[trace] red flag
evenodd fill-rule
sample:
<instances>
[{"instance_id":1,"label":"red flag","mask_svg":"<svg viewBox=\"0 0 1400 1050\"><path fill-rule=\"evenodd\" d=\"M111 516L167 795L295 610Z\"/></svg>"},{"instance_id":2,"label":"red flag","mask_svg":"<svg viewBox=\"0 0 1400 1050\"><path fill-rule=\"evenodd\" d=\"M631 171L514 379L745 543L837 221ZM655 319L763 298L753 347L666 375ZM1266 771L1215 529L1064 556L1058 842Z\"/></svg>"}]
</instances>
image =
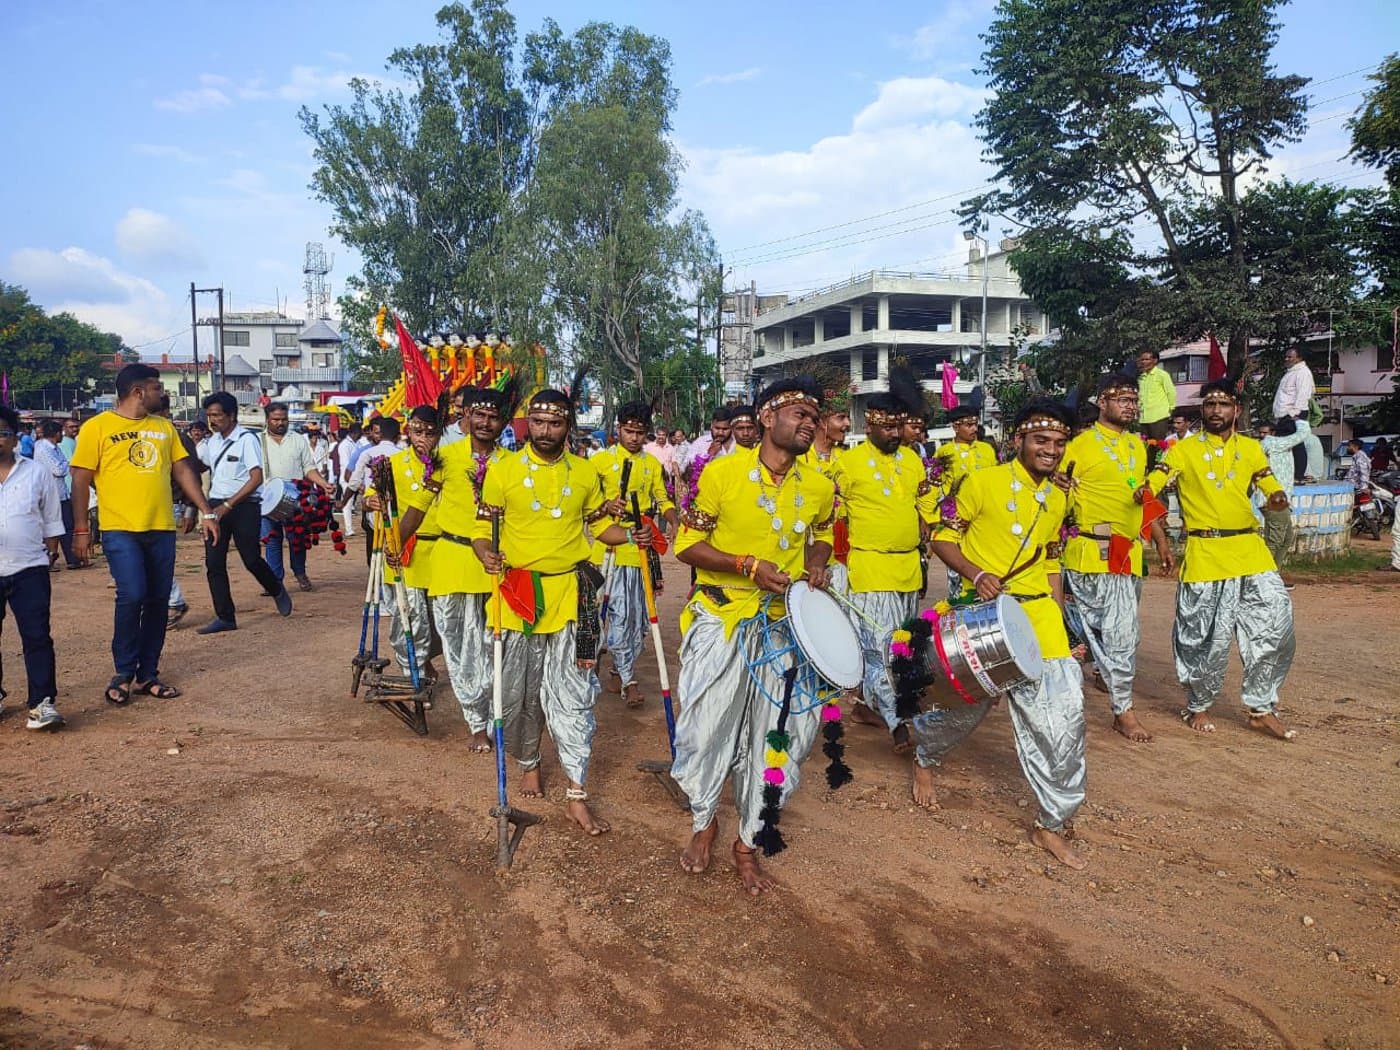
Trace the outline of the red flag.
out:
<instances>
[{"instance_id":1,"label":"red flag","mask_svg":"<svg viewBox=\"0 0 1400 1050\"><path fill-rule=\"evenodd\" d=\"M1227 373L1227 364L1218 341L1212 331L1209 335L1209 348L1208 381L1223 379Z\"/></svg>"},{"instance_id":2,"label":"red flag","mask_svg":"<svg viewBox=\"0 0 1400 1050\"><path fill-rule=\"evenodd\" d=\"M435 405L442 390L441 379L431 367L415 342L400 320L395 315L395 321L404 366L405 384L405 408L411 409L424 405Z\"/></svg>"}]
</instances>

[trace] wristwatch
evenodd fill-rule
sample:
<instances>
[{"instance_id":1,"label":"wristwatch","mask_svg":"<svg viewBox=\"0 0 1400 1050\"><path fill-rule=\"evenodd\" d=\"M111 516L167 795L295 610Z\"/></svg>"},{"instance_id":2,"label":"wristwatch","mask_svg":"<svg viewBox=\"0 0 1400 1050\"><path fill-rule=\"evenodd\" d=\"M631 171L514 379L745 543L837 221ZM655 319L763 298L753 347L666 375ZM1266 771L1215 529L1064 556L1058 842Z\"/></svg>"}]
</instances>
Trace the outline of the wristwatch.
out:
<instances>
[{"instance_id":1,"label":"wristwatch","mask_svg":"<svg viewBox=\"0 0 1400 1050\"><path fill-rule=\"evenodd\" d=\"M202 520L218 520L218 515L212 512L202 513Z\"/></svg>"}]
</instances>

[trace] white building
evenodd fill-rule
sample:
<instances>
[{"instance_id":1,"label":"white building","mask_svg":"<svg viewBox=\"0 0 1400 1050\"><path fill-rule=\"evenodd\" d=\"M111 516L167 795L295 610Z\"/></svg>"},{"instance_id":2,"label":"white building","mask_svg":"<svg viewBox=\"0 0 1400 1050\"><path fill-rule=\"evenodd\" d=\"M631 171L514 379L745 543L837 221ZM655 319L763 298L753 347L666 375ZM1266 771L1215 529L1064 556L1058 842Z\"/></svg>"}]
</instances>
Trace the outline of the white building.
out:
<instances>
[{"instance_id":1,"label":"white building","mask_svg":"<svg viewBox=\"0 0 1400 1050\"><path fill-rule=\"evenodd\" d=\"M752 324L758 341L753 360L754 379L760 384L797 365L823 364L846 371L853 396L852 434L864 433L864 403L868 395L886 390L891 357L904 357L923 381L929 406L938 406L944 362L975 363L980 354L982 306L985 294L988 370L1004 360L1017 332L1023 342L1037 342L1045 336L1048 327L1041 311L1025 296L1007 261L1008 242L986 259L985 280L981 253L973 247L964 274L871 272L786 302L757 315ZM953 390L965 401L977 385L972 379L958 379Z\"/></svg>"},{"instance_id":2,"label":"white building","mask_svg":"<svg viewBox=\"0 0 1400 1050\"><path fill-rule=\"evenodd\" d=\"M271 311L255 313L234 313L224 315L225 352L237 351L257 364L250 391L233 390L241 405L255 406L262 398L288 403L293 422L314 419L309 408L319 402L318 393L344 390L346 382L342 339L325 318L308 323Z\"/></svg>"}]
</instances>

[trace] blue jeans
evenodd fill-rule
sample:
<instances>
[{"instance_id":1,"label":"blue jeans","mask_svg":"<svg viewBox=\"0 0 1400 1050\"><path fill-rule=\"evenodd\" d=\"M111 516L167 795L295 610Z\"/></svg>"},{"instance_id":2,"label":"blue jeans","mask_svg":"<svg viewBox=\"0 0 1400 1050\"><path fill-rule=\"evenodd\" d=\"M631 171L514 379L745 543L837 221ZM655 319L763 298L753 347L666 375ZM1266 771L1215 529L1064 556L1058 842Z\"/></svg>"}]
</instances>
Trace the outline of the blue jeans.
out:
<instances>
[{"instance_id":1,"label":"blue jeans","mask_svg":"<svg viewBox=\"0 0 1400 1050\"><path fill-rule=\"evenodd\" d=\"M282 523L263 517L261 521L261 539L265 546L264 560L272 570L278 581L283 581L285 574L283 563L283 544L285 536L285 528ZM306 551L292 549L288 543L291 570L294 576L306 575Z\"/></svg>"},{"instance_id":2,"label":"blue jeans","mask_svg":"<svg viewBox=\"0 0 1400 1050\"><path fill-rule=\"evenodd\" d=\"M166 634L167 611L174 571L176 536L174 530L141 532L103 530L103 548L111 575L116 584L116 596L112 650L116 674L124 679L148 682L158 677L160 659Z\"/></svg>"}]
</instances>

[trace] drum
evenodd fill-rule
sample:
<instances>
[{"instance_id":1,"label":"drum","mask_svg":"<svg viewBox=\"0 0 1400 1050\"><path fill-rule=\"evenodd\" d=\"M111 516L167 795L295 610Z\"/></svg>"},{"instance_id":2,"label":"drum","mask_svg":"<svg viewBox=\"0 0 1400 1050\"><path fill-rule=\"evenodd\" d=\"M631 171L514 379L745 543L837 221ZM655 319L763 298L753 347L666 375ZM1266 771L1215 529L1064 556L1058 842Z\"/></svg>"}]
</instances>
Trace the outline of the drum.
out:
<instances>
[{"instance_id":1,"label":"drum","mask_svg":"<svg viewBox=\"0 0 1400 1050\"><path fill-rule=\"evenodd\" d=\"M798 669L792 696L792 711L800 713L833 701L844 691L859 685L863 677L863 658L857 633L839 604L831 596L800 581L791 585L782 599L787 609L784 618L770 618L767 609L776 596L766 598L758 615L740 623L738 641L744 647L749 675L766 699L775 706L782 707L781 686L777 684L789 666Z\"/></svg>"},{"instance_id":2,"label":"drum","mask_svg":"<svg viewBox=\"0 0 1400 1050\"><path fill-rule=\"evenodd\" d=\"M299 507L299 489L295 482L283 479L273 479L263 482L261 498L261 517L280 522L290 521Z\"/></svg>"},{"instance_id":3,"label":"drum","mask_svg":"<svg viewBox=\"0 0 1400 1050\"><path fill-rule=\"evenodd\" d=\"M995 697L1022 683L1039 680L1044 670L1039 644L1027 614L1012 596L1002 595L992 601L954 607L938 616L931 610L920 615L933 627L927 638L914 646L911 657L919 670L914 681L925 686L945 677L960 696L972 703L980 696ZM898 678L891 664L886 663L890 679L898 692Z\"/></svg>"}]
</instances>

